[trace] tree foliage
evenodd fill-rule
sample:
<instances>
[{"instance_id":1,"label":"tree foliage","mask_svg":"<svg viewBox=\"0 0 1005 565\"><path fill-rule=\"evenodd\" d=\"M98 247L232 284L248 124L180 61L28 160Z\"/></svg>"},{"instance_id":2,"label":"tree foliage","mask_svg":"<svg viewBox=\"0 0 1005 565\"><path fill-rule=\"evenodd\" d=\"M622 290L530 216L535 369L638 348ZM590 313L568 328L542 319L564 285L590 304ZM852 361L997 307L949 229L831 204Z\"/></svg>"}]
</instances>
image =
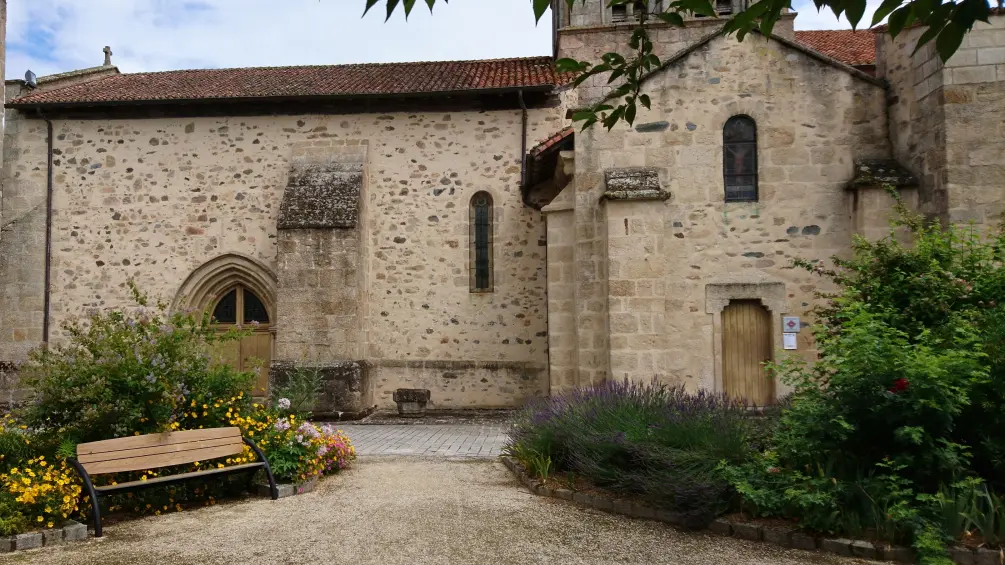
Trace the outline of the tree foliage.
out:
<instances>
[{"instance_id":1,"label":"tree foliage","mask_svg":"<svg viewBox=\"0 0 1005 565\"><path fill-rule=\"evenodd\" d=\"M606 75L608 85L618 84L605 98L573 115L573 121L581 122L584 130L598 121L609 130L622 120L632 125L640 105L650 108L650 98L641 92L642 83L648 75L659 70L663 63L654 52L647 23L658 21L677 26L685 26L685 19L696 16L716 17L717 13L711 0L608 0L608 6L633 5L643 8L627 43L626 55L611 51L602 55L600 61L580 61L566 58L556 62L558 71L576 73L575 86L596 75ZM916 49L934 40L939 55L944 62L958 49L965 35L977 21L987 22L990 15L989 0L884 0L872 16L871 27L888 18L887 32L893 37L916 25L927 28L919 39ZM791 9L791 0L759 0L726 20L722 29L726 34L735 34L739 41L754 30L768 37L786 8ZM817 10L830 9L836 17L844 16L855 29L862 23L868 0L813 0ZM407 19L416 4L416 0L384 0L388 20L400 6ZM534 16L538 22L551 5L551 0L531 0ZM364 15L380 1L366 0ZM432 11L438 0L425 0L428 9ZM570 8L582 0L564 0Z\"/></svg>"}]
</instances>

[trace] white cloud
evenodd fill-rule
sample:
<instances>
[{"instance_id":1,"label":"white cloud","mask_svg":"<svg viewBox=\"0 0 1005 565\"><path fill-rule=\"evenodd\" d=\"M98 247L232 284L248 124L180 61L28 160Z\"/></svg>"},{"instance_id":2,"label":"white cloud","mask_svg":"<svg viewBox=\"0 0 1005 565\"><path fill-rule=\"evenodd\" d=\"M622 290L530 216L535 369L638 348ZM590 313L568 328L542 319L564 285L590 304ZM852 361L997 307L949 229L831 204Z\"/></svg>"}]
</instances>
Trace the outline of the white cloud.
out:
<instances>
[{"instance_id":1,"label":"white cloud","mask_svg":"<svg viewBox=\"0 0 1005 565\"><path fill-rule=\"evenodd\" d=\"M42 75L98 65L103 61L102 46L113 46L113 61L124 72L197 68L496 58L551 54L550 13L536 26L527 0L451 0L449 4L439 4L432 16L420 1L406 24L400 11L386 24L381 1L367 17L360 18L365 0L12 0L8 7L7 77L20 78L28 68ZM795 2L797 29L837 29L850 27L846 20L838 20L828 10L818 13L811 1ZM862 25L868 24L879 0L870 0Z\"/></svg>"},{"instance_id":2,"label":"white cloud","mask_svg":"<svg viewBox=\"0 0 1005 565\"><path fill-rule=\"evenodd\" d=\"M194 68L496 58L551 54L550 13L536 26L527 0L456 0L437 6L431 17L423 2L417 2L407 24L400 9L390 22L384 23L383 2L364 18L360 18L365 0L14 0L9 4L7 77L19 78L28 67L40 75L99 65L103 61L102 47L109 44L114 52L113 62L124 72Z\"/></svg>"},{"instance_id":3,"label":"white cloud","mask_svg":"<svg viewBox=\"0 0 1005 565\"><path fill-rule=\"evenodd\" d=\"M795 29L800 30L831 29L851 29L851 25L843 15L839 20L828 7L824 7L819 13L811 0L793 2L793 8L798 14L795 20ZM874 12L881 5L881 0L868 0L864 15L856 28L861 29L866 29L870 26Z\"/></svg>"}]
</instances>

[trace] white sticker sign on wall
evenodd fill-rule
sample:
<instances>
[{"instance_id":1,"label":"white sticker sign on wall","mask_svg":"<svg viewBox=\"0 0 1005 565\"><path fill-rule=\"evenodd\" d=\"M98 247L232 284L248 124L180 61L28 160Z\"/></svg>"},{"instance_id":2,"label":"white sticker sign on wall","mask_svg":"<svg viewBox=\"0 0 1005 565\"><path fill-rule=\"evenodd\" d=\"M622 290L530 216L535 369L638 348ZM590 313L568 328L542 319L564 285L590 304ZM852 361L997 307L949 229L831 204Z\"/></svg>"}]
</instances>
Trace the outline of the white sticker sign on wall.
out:
<instances>
[{"instance_id":1,"label":"white sticker sign on wall","mask_svg":"<svg viewBox=\"0 0 1005 565\"><path fill-rule=\"evenodd\" d=\"M783 333L783 349L788 350L793 350L797 349L797 333Z\"/></svg>"},{"instance_id":2,"label":"white sticker sign on wall","mask_svg":"<svg viewBox=\"0 0 1005 565\"><path fill-rule=\"evenodd\" d=\"M784 316L782 324L783 326L783 332L790 333L799 333L801 328L801 324L799 316Z\"/></svg>"}]
</instances>

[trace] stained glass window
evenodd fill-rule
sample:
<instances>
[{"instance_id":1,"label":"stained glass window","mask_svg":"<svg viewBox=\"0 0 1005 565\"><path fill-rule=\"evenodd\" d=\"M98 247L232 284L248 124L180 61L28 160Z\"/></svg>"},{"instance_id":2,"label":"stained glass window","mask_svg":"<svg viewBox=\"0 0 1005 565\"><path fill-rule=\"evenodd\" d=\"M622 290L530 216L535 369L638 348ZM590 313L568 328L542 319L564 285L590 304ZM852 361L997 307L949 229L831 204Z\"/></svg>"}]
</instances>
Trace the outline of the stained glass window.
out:
<instances>
[{"instance_id":1,"label":"stained glass window","mask_svg":"<svg viewBox=\"0 0 1005 565\"><path fill-rule=\"evenodd\" d=\"M224 296L217 304L213 313L213 317L217 323L226 324L237 324L237 289L233 289Z\"/></svg>"},{"instance_id":2,"label":"stained glass window","mask_svg":"<svg viewBox=\"0 0 1005 565\"><path fill-rule=\"evenodd\" d=\"M730 202L758 201L757 182L756 125L751 118L744 116L734 116L727 121L723 129L723 166L725 190L725 201Z\"/></svg>"},{"instance_id":3,"label":"stained glass window","mask_svg":"<svg viewBox=\"0 0 1005 565\"><path fill-rule=\"evenodd\" d=\"M492 198L488 193L479 192L471 199L471 244L472 248L471 267L472 272L471 281L471 290L480 292L492 290L492 241L493 237Z\"/></svg>"}]
</instances>

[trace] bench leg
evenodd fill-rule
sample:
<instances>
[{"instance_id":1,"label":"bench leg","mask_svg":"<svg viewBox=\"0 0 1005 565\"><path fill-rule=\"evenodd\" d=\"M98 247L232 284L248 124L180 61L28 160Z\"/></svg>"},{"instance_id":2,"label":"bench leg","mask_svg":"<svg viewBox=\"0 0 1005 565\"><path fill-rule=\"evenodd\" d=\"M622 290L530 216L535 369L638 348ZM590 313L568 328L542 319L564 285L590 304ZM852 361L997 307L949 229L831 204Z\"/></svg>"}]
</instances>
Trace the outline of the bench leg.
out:
<instances>
[{"instance_id":1,"label":"bench leg","mask_svg":"<svg viewBox=\"0 0 1005 565\"><path fill-rule=\"evenodd\" d=\"M68 458L67 460L75 469L82 479L89 496L92 508L94 530L95 532L95 537L102 537L102 529L100 509L98 502L98 495L88 474L86 471L75 458Z\"/></svg>"},{"instance_id":2,"label":"bench leg","mask_svg":"<svg viewBox=\"0 0 1005 565\"><path fill-rule=\"evenodd\" d=\"M258 458L264 465L264 469L269 483L271 496L272 500L278 500L278 491L275 480L268 462L264 454L258 446L250 438L242 438L247 445L251 447L256 454Z\"/></svg>"}]
</instances>

